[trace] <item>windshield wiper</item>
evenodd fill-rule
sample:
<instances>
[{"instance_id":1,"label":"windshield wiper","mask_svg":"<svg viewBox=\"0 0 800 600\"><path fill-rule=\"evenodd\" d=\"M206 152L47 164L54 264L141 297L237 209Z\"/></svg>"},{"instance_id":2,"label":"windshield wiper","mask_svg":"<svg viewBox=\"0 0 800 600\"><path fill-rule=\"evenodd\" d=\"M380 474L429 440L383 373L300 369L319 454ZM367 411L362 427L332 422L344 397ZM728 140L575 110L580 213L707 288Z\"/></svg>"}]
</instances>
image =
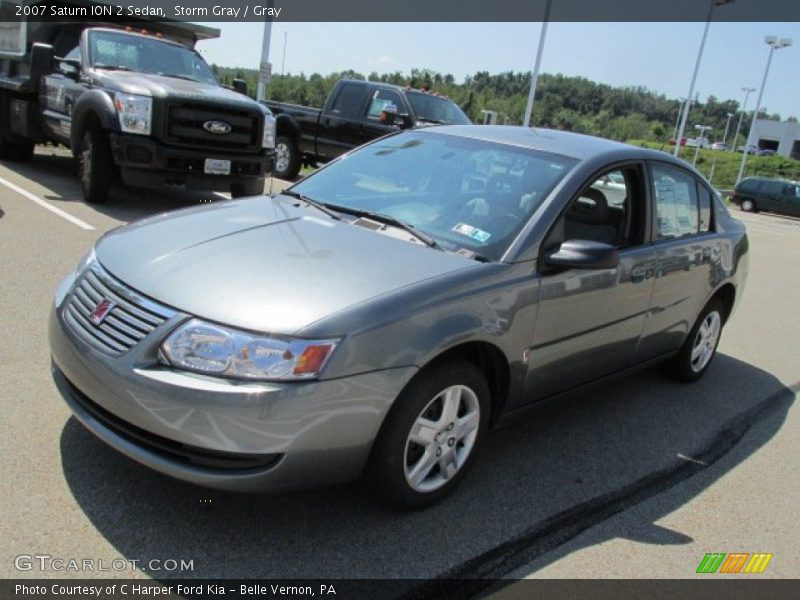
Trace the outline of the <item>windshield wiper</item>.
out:
<instances>
[{"instance_id":1,"label":"windshield wiper","mask_svg":"<svg viewBox=\"0 0 800 600\"><path fill-rule=\"evenodd\" d=\"M95 68L109 70L131 71L134 70L129 67L121 65L108 65L100 63L92 65Z\"/></svg>"},{"instance_id":2,"label":"windshield wiper","mask_svg":"<svg viewBox=\"0 0 800 600\"><path fill-rule=\"evenodd\" d=\"M158 75L171 78L176 78L194 82L203 83L199 80L185 75L178 74L162 73L160 72L156 74Z\"/></svg>"},{"instance_id":3,"label":"windshield wiper","mask_svg":"<svg viewBox=\"0 0 800 600\"><path fill-rule=\"evenodd\" d=\"M334 220L341 221L341 216L336 212L323 203L315 200L311 198L293 190L283 190L282 194L298 199L328 215Z\"/></svg>"},{"instance_id":4,"label":"windshield wiper","mask_svg":"<svg viewBox=\"0 0 800 600\"><path fill-rule=\"evenodd\" d=\"M418 230L413 226L389 215L337 205L329 204L327 206L337 211L351 214L358 217L365 217L392 226L402 229L409 233L429 247L440 250L444 250L433 238Z\"/></svg>"}]
</instances>

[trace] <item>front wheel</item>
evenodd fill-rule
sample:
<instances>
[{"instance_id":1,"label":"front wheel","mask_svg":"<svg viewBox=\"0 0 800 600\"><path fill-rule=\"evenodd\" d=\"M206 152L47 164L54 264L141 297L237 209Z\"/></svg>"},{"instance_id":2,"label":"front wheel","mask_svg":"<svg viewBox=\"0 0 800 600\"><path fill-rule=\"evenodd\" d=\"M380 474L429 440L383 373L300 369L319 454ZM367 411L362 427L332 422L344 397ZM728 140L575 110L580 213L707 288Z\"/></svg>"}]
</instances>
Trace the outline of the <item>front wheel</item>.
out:
<instances>
[{"instance_id":1,"label":"front wheel","mask_svg":"<svg viewBox=\"0 0 800 600\"><path fill-rule=\"evenodd\" d=\"M83 194L86 201L94 204L105 203L108 198L108 193L112 183L114 170L114 165L111 155L111 150L108 135L100 129L92 129L84 132L77 157L79 172Z\"/></svg>"},{"instance_id":2,"label":"front wheel","mask_svg":"<svg viewBox=\"0 0 800 600\"><path fill-rule=\"evenodd\" d=\"M273 175L281 179L291 180L295 178L299 172L301 167L301 156L295 140L292 136L281 135L276 138L275 155L275 162Z\"/></svg>"},{"instance_id":3,"label":"front wheel","mask_svg":"<svg viewBox=\"0 0 800 600\"><path fill-rule=\"evenodd\" d=\"M721 301L714 299L709 302L701 313L691 331L679 353L666 365L670 374L680 381L691 382L698 380L707 370L715 355L723 327L725 310Z\"/></svg>"},{"instance_id":4,"label":"front wheel","mask_svg":"<svg viewBox=\"0 0 800 600\"><path fill-rule=\"evenodd\" d=\"M368 466L368 481L375 485L375 491L385 502L404 509L418 509L434 504L446 496L457 486L473 463L483 436L488 427L490 412L489 390L485 378L475 366L468 362L455 361L445 363L420 373L397 398L376 442Z\"/></svg>"}]
</instances>

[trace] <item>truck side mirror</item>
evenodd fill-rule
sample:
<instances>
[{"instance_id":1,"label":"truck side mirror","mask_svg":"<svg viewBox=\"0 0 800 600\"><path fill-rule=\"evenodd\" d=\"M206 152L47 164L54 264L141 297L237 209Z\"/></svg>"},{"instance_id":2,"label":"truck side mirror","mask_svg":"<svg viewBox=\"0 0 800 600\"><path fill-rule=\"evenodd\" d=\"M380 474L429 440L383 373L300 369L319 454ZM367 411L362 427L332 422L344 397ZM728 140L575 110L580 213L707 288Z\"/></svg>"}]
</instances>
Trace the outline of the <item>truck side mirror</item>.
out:
<instances>
[{"instance_id":1,"label":"truck side mirror","mask_svg":"<svg viewBox=\"0 0 800 600\"><path fill-rule=\"evenodd\" d=\"M239 93L244 95L248 95L248 89L247 82L242 79L233 79L232 84L233 90Z\"/></svg>"},{"instance_id":2,"label":"truck side mirror","mask_svg":"<svg viewBox=\"0 0 800 600\"><path fill-rule=\"evenodd\" d=\"M61 59L58 63L58 70L67 77L76 81L78 80L80 71L80 61L71 59Z\"/></svg>"},{"instance_id":3,"label":"truck side mirror","mask_svg":"<svg viewBox=\"0 0 800 600\"><path fill-rule=\"evenodd\" d=\"M53 71L53 65L54 51L52 45L40 43L33 43L31 51L29 70L31 85L34 91L38 93L41 77L50 73Z\"/></svg>"}]
</instances>

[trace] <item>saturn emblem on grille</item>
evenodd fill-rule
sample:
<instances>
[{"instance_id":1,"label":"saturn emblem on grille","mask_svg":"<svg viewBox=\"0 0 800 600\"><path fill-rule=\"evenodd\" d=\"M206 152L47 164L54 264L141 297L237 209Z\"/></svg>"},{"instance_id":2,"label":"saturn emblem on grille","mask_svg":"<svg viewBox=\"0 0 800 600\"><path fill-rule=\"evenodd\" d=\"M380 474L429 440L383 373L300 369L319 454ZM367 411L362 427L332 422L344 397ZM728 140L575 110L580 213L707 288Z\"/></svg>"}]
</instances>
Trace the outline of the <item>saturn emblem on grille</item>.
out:
<instances>
[{"instance_id":1,"label":"saturn emblem on grille","mask_svg":"<svg viewBox=\"0 0 800 600\"><path fill-rule=\"evenodd\" d=\"M224 121L218 120L211 120L207 121L203 124L203 128L207 131L213 134L222 135L227 134L231 132L232 128L231 124Z\"/></svg>"},{"instance_id":2,"label":"saturn emblem on grille","mask_svg":"<svg viewBox=\"0 0 800 600\"><path fill-rule=\"evenodd\" d=\"M96 306L90 316L91 322L95 325L100 325L116 304L110 300L103 298Z\"/></svg>"}]
</instances>

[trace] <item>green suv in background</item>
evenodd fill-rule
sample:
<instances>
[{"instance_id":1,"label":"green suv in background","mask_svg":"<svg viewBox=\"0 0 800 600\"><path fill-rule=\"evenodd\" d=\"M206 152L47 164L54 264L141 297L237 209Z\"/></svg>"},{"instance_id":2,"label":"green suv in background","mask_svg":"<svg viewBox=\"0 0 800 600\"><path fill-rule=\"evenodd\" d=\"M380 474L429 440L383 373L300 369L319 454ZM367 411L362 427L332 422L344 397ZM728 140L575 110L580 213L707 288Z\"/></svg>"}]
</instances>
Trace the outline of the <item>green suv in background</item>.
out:
<instances>
[{"instance_id":1,"label":"green suv in background","mask_svg":"<svg viewBox=\"0 0 800 600\"><path fill-rule=\"evenodd\" d=\"M739 206L741 210L749 212L768 211L796 216L800 216L800 184L791 181L764 177L749 177L742 180L736 187L731 197L731 201Z\"/></svg>"}]
</instances>

